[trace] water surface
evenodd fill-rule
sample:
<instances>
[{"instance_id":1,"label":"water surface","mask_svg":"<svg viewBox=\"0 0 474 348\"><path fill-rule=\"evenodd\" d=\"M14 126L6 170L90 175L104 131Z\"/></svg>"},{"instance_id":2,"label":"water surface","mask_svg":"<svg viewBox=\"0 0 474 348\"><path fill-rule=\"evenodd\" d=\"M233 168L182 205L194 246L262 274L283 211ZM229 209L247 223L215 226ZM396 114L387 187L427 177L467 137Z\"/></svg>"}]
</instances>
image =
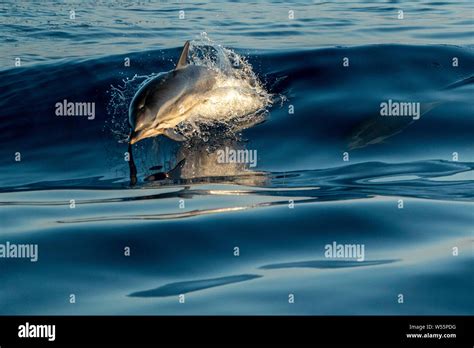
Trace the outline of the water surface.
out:
<instances>
[{"instance_id":1,"label":"water surface","mask_svg":"<svg viewBox=\"0 0 474 348\"><path fill-rule=\"evenodd\" d=\"M474 91L473 2L394 1L280 2L98 2L7 2L0 4L1 46L0 112L0 242L39 244L39 261L0 258L0 314L299 314L322 315L347 314L474 314L472 241L474 180L474 126L472 96ZM267 90L276 97L264 122L243 131L236 143L259 154L255 169L222 171L212 176L207 149L219 136L213 131L188 149L166 138L144 140L134 147L140 182L134 188L129 186L128 163L123 159L128 145L120 141L127 123L127 109L134 87L122 80L172 70L185 40L198 39L203 31L216 43L233 49L247 60ZM380 118L380 103L389 99L420 102L423 113L419 120ZM63 100L96 102L96 118L61 118L54 115L54 104ZM333 243L365 245L365 261L325 258L325 245ZM187 158L188 170L177 180L146 182L155 165L168 172L177 164L180 154ZM115 94L117 86L128 86L120 101ZM14 67L15 57L21 57L22 67ZM70 294L76 294L76 304L69 303ZM349 67L342 66L344 56L349 58ZM75 9L75 20L69 20L70 10ZM185 10L185 19L179 19L179 10ZM292 293L296 302L287 302ZM405 303L397 303L401 293ZM404 20L397 17L402 8ZM295 19L287 18L292 9ZM130 68L123 64L130 57Z\"/></svg>"}]
</instances>

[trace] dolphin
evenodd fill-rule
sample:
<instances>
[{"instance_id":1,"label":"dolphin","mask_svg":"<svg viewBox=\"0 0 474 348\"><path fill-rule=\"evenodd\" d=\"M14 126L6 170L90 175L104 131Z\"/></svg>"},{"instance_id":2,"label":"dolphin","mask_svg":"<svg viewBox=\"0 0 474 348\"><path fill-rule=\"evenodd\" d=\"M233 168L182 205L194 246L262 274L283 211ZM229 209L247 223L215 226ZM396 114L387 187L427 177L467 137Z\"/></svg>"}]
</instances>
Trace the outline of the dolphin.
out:
<instances>
[{"instance_id":1,"label":"dolphin","mask_svg":"<svg viewBox=\"0 0 474 348\"><path fill-rule=\"evenodd\" d=\"M194 106L193 95L202 91L209 90L215 80L215 72L200 66L188 65L187 60L190 42L186 41L177 64L174 70L159 75L147 81L135 94L129 108L129 122L131 129L128 150L130 155L129 164L131 185L135 185L137 181L137 172L132 153L132 145L140 140L162 134L174 140L183 141L183 137L173 131L173 128L185 118L185 111Z\"/></svg>"},{"instance_id":2,"label":"dolphin","mask_svg":"<svg viewBox=\"0 0 474 348\"><path fill-rule=\"evenodd\" d=\"M184 122L189 122L193 126L195 121L226 121L231 120L242 129L255 124L255 120L262 121L256 117L251 120L245 120L245 116L259 113L269 104L263 92L257 88L255 80L249 79L242 79L232 75L227 76L215 70L202 66L187 63L190 42L186 41L175 69L158 75L146 81L139 89L134 96L129 107L129 123L131 128L128 150L130 154L130 178L133 186L136 182L136 169L131 152L132 145L143 139L163 135L175 141L183 141L187 138L175 131L175 127Z\"/></svg>"},{"instance_id":3,"label":"dolphin","mask_svg":"<svg viewBox=\"0 0 474 348\"><path fill-rule=\"evenodd\" d=\"M367 119L358 125L352 130L348 140L348 149L351 150L357 149L384 142L385 140L402 132L403 131L415 122L411 117L404 117L381 118L379 114L375 116ZM474 84L474 75L472 75L450 84L439 90L441 92L452 90L469 85ZM447 101L439 101L425 102L421 103L420 108L420 116L424 116Z\"/></svg>"},{"instance_id":4,"label":"dolphin","mask_svg":"<svg viewBox=\"0 0 474 348\"><path fill-rule=\"evenodd\" d=\"M400 133L415 122L411 117L402 117L382 118L378 115L364 121L355 128L353 129L348 142L348 149L351 150L362 148L371 145L382 143L387 139ZM420 117L424 116L432 110L439 106L441 102L420 103Z\"/></svg>"},{"instance_id":5,"label":"dolphin","mask_svg":"<svg viewBox=\"0 0 474 348\"><path fill-rule=\"evenodd\" d=\"M187 40L174 70L159 75L147 81L134 96L129 108L129 121L132 131L130 137L130 145L143 139L160 135L164 135L174 140L183 141L183 137L173 131L173 128L186 119L188 113L201 100L196 96L204 94L212 89L216 82L216 72L205 67L187 64L187 58L190 44Z\"/></svg>"},{"instance_id":6,"label":"dolphin","mask_svg":"<svg viewBox=\"0 0 474 348\"><path fill-rule=\"evenodd\" d=\"M187 63L190 43L186 41L176 67L171 71L160 74L146 81L134 96L129 108L129 121L132 131L130 135L130 143L133 144L143 139L163 135L177 141L187 140L184 136L174 131L175 127L181 123L188 123L192 125L202 121L211 123L218 122L230 123L241 129L254 125L258 119L257 117L246 119L247 115L257 114L269 105L269 97L252 74L242 77L237 69L231 69L226 73L203 66Z\"/></svg>"}]
</instances>

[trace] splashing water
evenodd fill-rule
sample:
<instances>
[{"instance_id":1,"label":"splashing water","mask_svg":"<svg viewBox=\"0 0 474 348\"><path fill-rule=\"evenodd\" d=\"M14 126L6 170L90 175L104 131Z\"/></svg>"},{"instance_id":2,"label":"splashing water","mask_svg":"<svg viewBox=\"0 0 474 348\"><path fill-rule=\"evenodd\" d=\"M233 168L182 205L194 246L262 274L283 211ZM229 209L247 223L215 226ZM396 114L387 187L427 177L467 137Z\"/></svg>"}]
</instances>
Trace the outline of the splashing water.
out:
<instances>
[{"instance_id":1,"label":"splashing water","mask_svg":"<svg viewBox=\"0 0 474 348\"><path fill-rule=\"evenodd\" d=\"M111 96L107 108L107 113L111 116L110 120L106 120L105 124L105 128L111 131L119 142L127 142L130 132L130 126L128 120L128 111L129 105L136 91L148 80L157 76L157 74L153 73L152 74L143 76L135 75L131 78L122 79L122 85L115 86L111 84L109 91L106 92Z\"/></svg>"},{"instance_id":2,"label":"splashing water","mask_svg":"<svg viewBox=\"0 0 474 348\"><path fill-rule=\"evenodd\" d=\"M218 75L218 80L215 88L213 92L216 96L212 102L213 106L220 106L227 109L230 116L243 115L251 124L253 117L265 111L272 103L272 95L268 93L254 72L251 65L246 58L233 51L211 41L204 31L199 39L191 42L191 64L202 66L215 71ZM246 107L252 111L247 115L240 109ZM229 121L234 117L228 117Z\"/></svg>"}]
</instances>

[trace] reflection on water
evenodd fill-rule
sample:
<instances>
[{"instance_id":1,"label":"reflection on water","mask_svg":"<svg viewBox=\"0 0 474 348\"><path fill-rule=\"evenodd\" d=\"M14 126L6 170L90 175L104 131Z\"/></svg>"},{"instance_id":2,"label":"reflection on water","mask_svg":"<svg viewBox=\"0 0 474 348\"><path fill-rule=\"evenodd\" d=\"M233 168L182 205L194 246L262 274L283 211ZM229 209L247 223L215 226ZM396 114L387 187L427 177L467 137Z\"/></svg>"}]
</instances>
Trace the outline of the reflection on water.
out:
<instances>
[{"instance_id":1,"label":"reflection on water","mask_svg":"<svg viewBox=\"0 0 474 348\"><path fill-rule=\"evenodd\" d=\"M145 182L139 190L126 191L128 195L122 196L120 188L122 184L114 184L110 189L114 197L94 199L78 199L74 202L77 206L108 205L112 203L150 201L155 202L185 199L193 199L215 201L215 204L202 204L196 209L158 209L150 213L140 213L132 214L120 211L101 216L95 210L92 217L69 218L56 221L62 223L87 223L104 221L143 220L169 220L233 212L279 205L287 206L290 200L298 205L312 203L338 201L342 202L381 196L412 197L435 200L471 202L474 196L474 184L472 180L433 180L442 177L467 173L472 177L473 164L469 163L437 161L391 164L374 162L319 170L282 173L251 173L245 164L215 164L215 154L204 151L191 151L186 149L190 161L185 165L193 174L214 173L218 170L220 175L187 179L166 180L168 185L163 186L164 182ZM49 199L45 201L15 199L11 201L6 200L0 201L0 206L67 206L70 201ZM3 188L4 193L60 190L64 187L62 182L50 182L17 187ZM172 189L147 195L149 190L169 187ZM76 190L90 190L94 191L93 187L77 186ZM96 190L103 190L103 183L98 179ZM222 176L228 170L230 176ZM399 181L400 176L404 176L405 180Z\"/></svg>"},{"instance_id":2,"label":"reflection on water","mask_svg":"<svg viewBox=\"0 0 474 348\"><path fill-rule=\"evenodd\" d=\"M267 175L262 172L254 171L252 168L257 161L257 155L255 150L247 149L244 143L235 139L223 139L215 138L212 144L205 142L200 139L195 139L184 144L180 144L175 161L177 164L169 171L164 176L162 172L150 174L144 181L163 181L159 184L174 184L178 183L189 184L227 182L250 186L266 186Z\"/></svg>"}]
</instances>

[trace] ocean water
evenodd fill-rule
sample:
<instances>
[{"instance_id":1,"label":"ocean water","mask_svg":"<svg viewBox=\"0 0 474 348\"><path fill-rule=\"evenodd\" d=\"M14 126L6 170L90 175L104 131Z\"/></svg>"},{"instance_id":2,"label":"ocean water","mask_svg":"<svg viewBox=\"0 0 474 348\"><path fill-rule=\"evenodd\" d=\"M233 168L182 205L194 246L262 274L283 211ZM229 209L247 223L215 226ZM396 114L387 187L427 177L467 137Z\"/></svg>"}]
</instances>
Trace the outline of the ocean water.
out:
<instances>
[{"instance_id":1,"label":"ocean water","mask_svg":"<svg viewBox=\"0 0 474 348\"><path fill-rule=\"evenodd\" d=\"M38 260L0 257L0 314L220 314L350 315L355 314L474 314L473 287L474 165L474 57L473 44L474 4L470 1L390 1L204 2L128 1L8 2L0 3L0 91L0 243L38 245ZM230 48L247 62L273 100L260 121L231 138L222 136L220 128L208 128L194 140L182 144L163 137L143 140L133 148L138 172L138 184L130 186L126 141L129 102L145 77L173 69L186 39L199 48L205 37L210 46ZM226 146L257 151L255 167L218 166L212 159L214 149ZM95 103L95 118L55 116L55 104L64 100ZM381 117L380 104L390 100L419 103L421 117ZM327 257L326 247L334 244L364 247L363 257ZM186 164L171 179L146 181L159 165L164 173L174 169L182 157Z\"/></svg>"}]
</instances>

